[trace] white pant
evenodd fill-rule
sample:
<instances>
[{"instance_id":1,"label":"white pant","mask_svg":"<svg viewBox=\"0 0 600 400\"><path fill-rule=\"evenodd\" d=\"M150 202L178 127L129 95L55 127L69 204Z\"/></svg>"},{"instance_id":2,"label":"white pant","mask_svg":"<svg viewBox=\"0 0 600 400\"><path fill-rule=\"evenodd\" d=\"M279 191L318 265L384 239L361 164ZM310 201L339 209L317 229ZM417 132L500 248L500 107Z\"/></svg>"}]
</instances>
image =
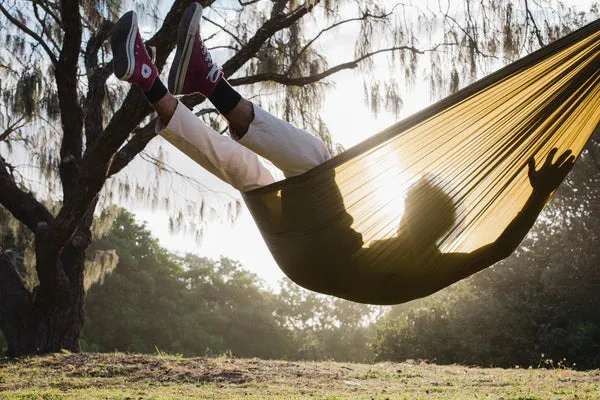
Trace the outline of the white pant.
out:
<instances>
[{"instance_id":1,"label":"white pant","mask_svg":"<svg viewBox=\"0 0 600 400\"><path fill-rule=\"evenodd\" d=\"M204 123L183 104L179 103L167 127L157 124L157 129L164 138L211 173L241 191L248 191L275 182L274 177L260 161L257 154L269 160L288 177L298 175L311 169L332 157L321 140L268 113L254 104L255 117L250 126L248 131L238 142L227 136L222 136Z\"/></svg>"}]
</instances>

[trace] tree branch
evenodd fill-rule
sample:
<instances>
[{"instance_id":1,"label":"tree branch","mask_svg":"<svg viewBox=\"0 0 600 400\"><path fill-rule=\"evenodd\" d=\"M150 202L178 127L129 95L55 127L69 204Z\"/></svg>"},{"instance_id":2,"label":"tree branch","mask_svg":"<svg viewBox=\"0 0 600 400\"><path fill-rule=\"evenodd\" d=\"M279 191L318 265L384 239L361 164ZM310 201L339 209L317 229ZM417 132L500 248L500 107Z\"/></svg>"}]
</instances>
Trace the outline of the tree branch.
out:
<instances>
[{"instance_id":1,"label":"tree branch","mask_svg":"<svg viewBox=\"0 0 600 400\"><path fill-rule=\"evenodd\" d=\"M231 32L224 26L212 20L207 17L203 17L203 19L217 27L221 30L226 33L234 39L240 46L244 46L244 43L235 35Z\"/></svg>"},{"instance_id":2,"label":"tree branch","mask_svg":"<svg viewBox=\"0 0 600 400\"><path fill-rule=\"evenodd\" d=\"M129 141L118 152L112 162L107 176L112 176L120 172L125 167L143 150L150 140L157 136L155 129L157 118L153 118L149 123L142 128L136 129L135 133ZM208 108L199 111L195 114L199 117L203 115L218 112L215 108Z\"/></svg>"},{"instance_id":3,"label":"tree branch","mask_svg":"<svg viewBox=\"0 0 600 400\"><path fill-rule=\"evenodd\" d=\"M129 135L144 118L152 112L151 108L142 92L137 87L132 87L127 95L120 108L116 111L111 120L94 144L88 147L84 156L84 163L90 163L85 159L91 159L98 163L96 169L106 174L115 153L123 144ZM175 44L178 24L184 9L189 2L181 0L175 0L161 27L151 39L147 41L147 45L156 47L156 65L160 72ZM113 160L125 159L132 160L128 157L118 156ZM100 150L103 154L99 155L93 153ZM106 72L113 72L107 68ZM212 1L206 2L208 6Z\"/></svg>"},{"instance_id":4,"label":"tree branch","mask_svg":"<svg viewBox=\"0 0 600 400\"><path fill-rule=\"evenodd\" d=\"M32 2L33 4L38 6L44 10L47 14L51 16L58 25L62 28L63 28L62 22L59 17L51 8L47 3L47 1L43 0L33 0Z\"/></svg>"},{"instance_id":5,"label":"tree branch","mask_svg":"<svg viewBox=\"0 0 600 400\"><path fill-rule=\"evenodd\" d=\"M232 86L246 85L264 81L271 81L290 86L303 86L317 82L333 74L342 70L356 68L361 61L381 53L406 50L412 51L421 54L425 52L410 46L399 46L383 49L368 53L360 57L353 61L343 63L319 73L313 75L302 77L291 77L285 74L271 73L266 73L238 78L233 78L228 80Z\"/></svg>"},{"instance_id":6,"label":"tree branch","mask_svg":"<svg viewBox=\"0 0 600 400\"><path fill-rule=\"evenodd\" d=\"M275 16L283 14L283 13L288 2L288 0L274 0L273 2L273 6L271 12L271 18L275 17Z\"/></svg>"},{"instance_id":7,"label":"tree branch","mask_svg":"<svg viewBox=\"0 0 600 400\"><path fill-rule=\"evenodd\" d=\"M119 151L116 155L111 164L108 176L112 176L120 171L132 161L135 156L143 150L150 140L156 136L155 129L154 129L157 119L155 118L142 128L137 129L132 137Z\"/></svg>"},{"instance_id":8,"label":"tree branch","mask_svg":"<svg viewBox=\"0 0 600 400\"><path fill-rule=\"evenodd\" d=\"M19 188L9 171L9 168L4 159L0 156L0 202L14 217L25 225L33 232L35 232L39 223L42 222L50 223L53 219L52 215L42 204L37 201L31 193L27 193Z\"/></svg>"},{"instance_id":9,"label":"tree branch","mask_svg":"<svg viewBox=\"0 0 600 400\"><path fill-rule=\"evenodd\" d=\"M317 40L325 33L335 28L347 23L351 22L362 21L368 18L380 19L384 18L389 17L390 13L379 15L375 15L365 12L361 17L351 18L334 23L326 28L323 29L309 41L306 44L292 61L287 69L289 73L297 63L300 58L313 43Z\"/></svg>"},{"instance_id":10,"label":"tree branch","mask_svg":"<svg viewBox=\"0 0 600 400\"><path fill-rule=\"evenodd\" d=\"M114 25L112 21L105 20L91 37L87 44L84 59L88 81L88 92L84 103L85 117L84 123L87 147L89 146L101 135L103 128L102 103L106 97L105 84L112 71L112 62L101 69L98 64L98 50L109 37Z\"/></svg>"},{"instance_id":11,"label":"tree branch","mask_svg":"<svg viewBox=\"0 0 600 400\"><path fill-rule=\"evenodd\" d=\"M137 123L147 115L151 109L140 89L135 86L128 94L122 106L116 113L100 136L86 151L81 163L81 173L78 180L77 191L64 202L63 206L57 215L51 227L48 237L57 254L63 249L78 228L80 223L96 199L108 176L108 170L115 154ZM125 127L117 125L124 120Z\"/></svg>"},{"instance_id":12,"label":"tree branch","mask_svg":"<svg viewBox=\"0 0 600 400\"><path fill-rule=\"evenodd\" d=\"M55 78L58 91L59 105L63 134L60 152L61 163L59 167L59 173L63 189L63 196L65 200L72 196L78 179L83 147L82 135L83 119L83 112L80 105L77 87L78 81L78 66L82 35L82 29L78 2L74 0L64 0L61 4L61 13L64 29L63 43L55 73Z\"/></svg>"},{"instance_id":13,"label":"tree branch","mask_svg":"<svg viewBox=\"0 0 600 400\"><path fill-rule=\"evenodd\" d=\"M13 123L9 123L9 124L0 135L0 142L3 141L7 140L10 135L11 134L17 130L23 127L28 123L26 122L22 122L26 119L22 116L21 116Z\"/></svg>"},{"instance_id":14,"label":"tree branch","mask_svg":"<svg viewBox=\"0 0 600 400\"><path fill-rule=\"evenodd\" d=\"M528 4L528 0L525 0L524 5L525 3L526 13L526 20L532 22L534 30L536 36L540 47L544 47L544 43L541 32L538 27L531 11Z\"/></svg>"},{"instance_id":15,"label":"tree branch","mask_svg":"<svg viewBox=\"0 0 600 400\"><path fill-rule=\"evenodd\" d=\"M6 10L2 4L0 4L0 12L14 25L37 42L44 50L47 54L50 59L51 63L56 67L58 60L55 55L46 42L42 38L23 23L18 20L14 17Z\"/></svg>"},{"instance_id":16,"label":"tree branch","mask_svg":"<svg viewBox=\"0 0 600 400\"><path fill-rule=\"evenodd\" d=\"M156 65L160 72L162 69L168 57L174 48L176 41L178 26L184 10L190 2L186 0L175 0L164 21L160 29L147 41L147 45L156 47L157 52L156 57Z\"/></svg>"},{"instance_id":17,"label":"tree branch","mask_svg":"<svg viewBox=\"0 0 600 400\"><path fill-rule=\"evenodd\" d=\"M274 16L259 28L251 39L233 56L229 60L223 64L223 70L226 76L230 76L242 67L264 44L273 34L292 25L311 11L321 0L309 1L307 0L304 4L287 14L279 14Z\"/></svg>"},{"instance_id":18,"label":"tree branch","mask_svg":"<svg viewBox=\"0 0 600 400\"><path fill-rule=\"evenodd\" d=\"M46 18L49 14L47 12L43 19L38 12L38 5L39 4L34 1L32 2L33 6L34 14L37 20L42 28L42 33L46 35L46 38L50 41L53 46L53 50L58 51L60 47L53 38L51 32L46 23Z\"/></svg>"}]
</instances>

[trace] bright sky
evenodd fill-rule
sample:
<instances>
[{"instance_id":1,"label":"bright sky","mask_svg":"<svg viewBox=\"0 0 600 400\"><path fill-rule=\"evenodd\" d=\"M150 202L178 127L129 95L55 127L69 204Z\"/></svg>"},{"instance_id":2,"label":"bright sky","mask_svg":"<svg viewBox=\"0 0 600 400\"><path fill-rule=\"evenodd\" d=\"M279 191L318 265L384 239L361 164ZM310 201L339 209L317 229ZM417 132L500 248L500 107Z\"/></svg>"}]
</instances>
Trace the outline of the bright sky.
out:
<instances>
[{"instance_id":1,"label":"bright sky","mask_svg":"<svg viewBox=\"0 0 600 400\"><path fill-rule=\"evenodd\" d=\"M212 258L218 258L222 255L240 261L245 268L258 274L271 288L276 288L278 280L284 276L270 254L247 209L243 207L241 214L234 224L215 222L208 224L204 232L203 240L200 244L193 238L182 235L170 235L168 213L140 208L133 209L139 222L145 221L155 237L159 239L161 245L173 251L184 253L189 252ZM347 148L365 139L397 121L392 115L385 113L373 116L365 105L362 81L356 71L344 71L334 76L332 80L336 86L327 93L322 113L324 119L333 135L334 142L340 143ZM173 148L161 138L154 140L153 146L162 146L168 150L168 162L179 169L183 173L194 176L211 190L219 192L226 192L235 198L240 198L238 193L207 173ZM417 85L412 91L404 96L405 105L402 111L402 116L406 116L428 105L430 98L425 85ZM330 42L322 42L323 48L339 49L342 40L337 36L333 36ZM577 5L585 8L589 7L590 2L582 0L565 1L566 5ZM387 63L382 61L382 67L374 73L386 75ZM351 56L353 51L348 51L347 55ZM185 191L176 188L174 192Z\"/></svg>"}]
</instances>

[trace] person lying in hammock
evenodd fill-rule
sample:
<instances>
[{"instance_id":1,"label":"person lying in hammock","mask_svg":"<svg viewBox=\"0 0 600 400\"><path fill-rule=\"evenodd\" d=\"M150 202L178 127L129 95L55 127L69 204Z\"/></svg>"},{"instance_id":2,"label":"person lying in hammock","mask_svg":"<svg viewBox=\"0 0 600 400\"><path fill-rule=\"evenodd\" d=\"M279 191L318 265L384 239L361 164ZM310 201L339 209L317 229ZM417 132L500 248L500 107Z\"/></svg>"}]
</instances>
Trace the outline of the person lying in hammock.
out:
<instances>
[{"instance_id":1,"label":"person lying in hammock","mask_svg":"<svg viewBox=\"0 0 600 400\"><path fill-rule=\"evenodd\" d=\"M119 20L113 31L111 41L115 76L140 87L158 115L157 132L208 171L242 192L268 185L277 181L260 160L259 155L269 160L289 178L303 173L327 161L331 155L321 140L272 115L244 98L229 85L218 65L213 61L201 38L199 24L202 13L202 5L193 2L185 11L178 29L176 54L169 74L169 91L160 80L157 70L139 33L136 14L131 10ZM573 165L574 159L569 150L552 162L558 149L553 149L548 155L541 169L536 171L534 159L529 160L529 177L533 190L524 208L495 242L469 253L441 253L435 243L451 226L455 213L451 198L440 190L424 204L419 191L427 189L428 181L418 182L408 193L399 236L364 245L361 234L351 228L353 219L346 211L332 172L330 176L324 175L323 184L331 188L331 195L340 211L331 229L335 229L329 253L322 256L322 265L295 268L292 262L279 263L287 267L283 270L293 281L309 289L356 301L374 304L396 304L427 295L475 273L508 256L518 245L534 223L538 214ZM172 94L202 93L229 122L231 137L223 136L205 124ZM273 200L283 202L283 218L294 218L294 200L283 192L281 197ZM312 248L304 244L276 255L296 260ZM370 268L353 269L347 266L356 264L356 257ZM388 264L406 264L407 268L389 270ZM381 254L402 254L392 259ZM396 249L392 253L382 250L391 247Z\"/></svg>"},{"instance_id":2,"label":"person lying in hammock","mask_svg":"<svg viewBox=\"0 0 600 400\"><path fill-rule=\"evenodd\" d=\"M408 189L405 199L405 208L397 236L372 242L368 246L355 253L354 265L369 265L368 269L355 270L355 275L341 290L346 293L339 293L338 297L350 297L359 302L382 304L397 304L429 295L486 268L507 257L515 250L533 225L550 196L573 166L574 158L569 150L563 153L553 162L558 149L553 148L538 172L533 157L528 162L528 174L533 190L524 207L495 241L469 253L442 253L436 245L455 224L456 210L453 200L432 177L424 177ZM365 286L379 288L372 293L364 290ZM400 270L397 265L404 266Z\"/></svg>"}]
</instances>

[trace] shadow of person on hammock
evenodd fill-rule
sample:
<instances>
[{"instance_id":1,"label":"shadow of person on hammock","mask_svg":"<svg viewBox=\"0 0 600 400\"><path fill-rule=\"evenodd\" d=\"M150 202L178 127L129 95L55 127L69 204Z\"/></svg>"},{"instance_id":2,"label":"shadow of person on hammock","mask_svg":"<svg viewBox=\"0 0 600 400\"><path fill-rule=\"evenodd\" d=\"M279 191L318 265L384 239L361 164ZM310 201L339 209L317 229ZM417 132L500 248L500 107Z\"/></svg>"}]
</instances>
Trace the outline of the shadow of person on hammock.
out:
<instances>
[{"instance_id":1,"label":"shadow of person on hammock","mask_svg":"<svg viewBox=\"0 0 600 400\"><path fill-rule=\"evenodd\" d=\"M548 154L541 168L537 171L533 157L528 162L528 174L533 190L524 207L494 242L468 253L442 253L438 247L438 242L453 227L456 216L456 209L452 198L430 178L421 179L408 190L405 199L405 210L396 236L372 242L364 246L362 236L351 227L353 220L344 208L343 199L331 173L322 184L328 188L326 194L328 211L319 216L320 210L308 200L299 201L298 193L283 193L283 219L296 220L289 226L302 227L303 222L297 218L306 218L308 209L312 208L317 215L305 222L307 230L297 230L295 240L287 237L282 248L271 249L284 272L295 282L308 289L363 303L378 304L398 304L431 294L455 282L482 270L507 257L515 250L532 226L551 195L573 166L575 157L568 150L552 162L558 150L554 148ZM319 226L314 225L315 218L320 222ZM306 207L302 212L298 212L300 207ZM294 242L293 250L289 245Z\"/></svg>"},{"instance_id":2,"label":"shadow of person on hammock","mask_svg":"<svg viewBox=\"0 0 600 400\"><path fill-rule=\"evenodd\" d=\"M371 241L355 252L354 263L359 266L357 273L363 285L367 282L378 288L377 292L369 295L378 297L397 296L396 288L403 284L402 295L414 298L421 287L430 285L430 275L439 273L440 269L445 269L454 263L455 255L442 253L437 245L455 224L457 211L453 198L448 195L440 183L435 183L434 176L425 176L407 189L404 201L404 211L396 235L384 239ZM353 292L358 291L354 287Z\"/></svg>"}]
</instances>

